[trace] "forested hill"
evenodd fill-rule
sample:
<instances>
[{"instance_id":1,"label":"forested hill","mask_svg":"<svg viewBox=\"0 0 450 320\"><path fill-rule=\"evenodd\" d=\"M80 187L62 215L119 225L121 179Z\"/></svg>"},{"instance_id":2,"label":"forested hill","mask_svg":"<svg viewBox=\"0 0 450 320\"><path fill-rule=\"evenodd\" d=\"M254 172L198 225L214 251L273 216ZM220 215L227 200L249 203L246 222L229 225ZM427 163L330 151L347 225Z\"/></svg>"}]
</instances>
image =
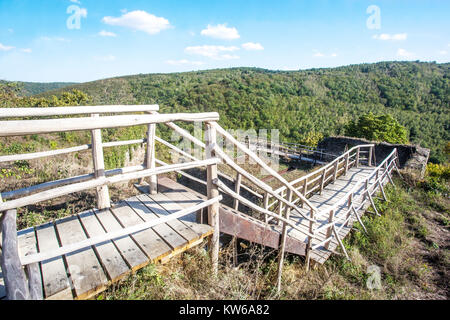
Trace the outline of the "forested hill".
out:
<instances>
[{"instance_id":1,"label":"forested hill","mask_svg":"<svg viewBox=\"0 0 450 320\"><path fill-rule=\"evenodd\" d=\"M344 133L344 127L349 121L369 112L377 114L390 113L409 130L409 141L433 149L432 156L437 159L444 157L441 151L449 138L450 116L449 108L450 92L450 63L442 64L414 62L382 62L374 64L365 64L326 69L315 69L299 71L274 71L252 68L236 68L183 73L138 75L102 80L66 87L57 91L49 91L44 95L55 94L75 88L81 90L91 96L94 104L160 104L162 112L189 112L216 111L220 112L222 125L231 128L273 128L280 129L281 139L299 142L316 141L319 137Z\"/></svg>"},{"instance_id":2,"label":"forested hill","mask_svg":"<svg viewBox=\"0 0 450 320\"><path fill-rule=\"evenodd\" d=\"M40 94L48 91L55 90L66 87L71 85L75 85L77 83L69 82L56 82L48 83L28 82L16 82L17 87L19 96L30 96ZM0 80L0 84L7 84L11 82Z\"/></svg>"}]
</instances>

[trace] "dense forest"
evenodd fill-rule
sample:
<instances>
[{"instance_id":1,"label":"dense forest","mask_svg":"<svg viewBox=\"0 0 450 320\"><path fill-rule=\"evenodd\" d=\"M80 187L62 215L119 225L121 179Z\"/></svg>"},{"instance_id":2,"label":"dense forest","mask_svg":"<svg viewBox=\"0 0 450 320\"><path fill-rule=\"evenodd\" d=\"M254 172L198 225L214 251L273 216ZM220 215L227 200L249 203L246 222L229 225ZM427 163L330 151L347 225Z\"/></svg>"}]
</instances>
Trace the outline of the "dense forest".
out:
<instances>
[{"instance_id":1,"label":"dense forest","mask_svg":"<svg viewBox=\"0 0 450 320\"><path fill-rule=\"evenodd\" d=\"M162 112L192 112L219 111L221 118L220 123L227 128L254 128L279 129L281 140L310 144L314 144L324 136L345 134L350 123L357 120L362 115L372 113L377 116L389 114L406 128L407 141L432 149L431 160L435 162L445 161L443 150L449 138L450 118L450 79L450 64L411 62L383 62L374 64L364 64L333 68L296 71L275 71L253 68L238 68L167 74L143 74L102 80L68 86L42 93L35 98L48 98L75 89L80 90L88 95L92 104L159 104Z\"/></svg>"},{"instance_id":2,"label":"dense forest","mask_svg":"<svg viewBox=\"0 0 450 320\"><path fill-rule=\"evenodd\" d=\"M77 84L72 82L55 82L49 83L27 82L17 82L13 83L18 87L18 92L17 92L19 96L24 96L24 97L36 95L44 92L52 90L56 90L67 86ZM6 85L11 84L11 82L0 80L0 85Z\"/></svg>"}]
</instances>

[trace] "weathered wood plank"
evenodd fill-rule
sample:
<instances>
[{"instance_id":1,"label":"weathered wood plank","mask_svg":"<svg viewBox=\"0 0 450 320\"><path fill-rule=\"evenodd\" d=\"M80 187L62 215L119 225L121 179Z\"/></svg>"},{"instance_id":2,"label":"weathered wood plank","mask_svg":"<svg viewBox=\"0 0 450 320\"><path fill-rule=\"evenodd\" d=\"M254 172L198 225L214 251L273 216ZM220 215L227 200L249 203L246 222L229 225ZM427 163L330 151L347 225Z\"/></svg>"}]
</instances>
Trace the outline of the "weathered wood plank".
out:
<instances>
[{"instance_id":1,"label":"weathered wood plank","mask_svg":"<svg viewBox=\"0 0 450 320\"><path fill-rule=\"evenodd\" d=\"M219 114L215 112L210 113L191 113L140 115L131 115L105 116L98 119L92 119L88 117L56 119L38 120L22 120L0 121L0 128L1 126L0 136L16 136L60 132L90 130L106 128L113 128L135 126L153 123L163 123L177 121L198 122L219 120Z\"/></svg>"},{"instance_id":2,"label":"weathered wood plank","mask_svg":"<svg viewBox=\"0 0 450 320\"><path fill-rule=\"evenodd\" d=\"M58 257L41 262L41 266L45 298L47 299L56 295L59 300L73 299L72 291L70 287L70 284L64 263L62 257ZM36 227L36 235L40 252L47 252L60 247L56 234L56 231L52 222Z\"/></svg>"},{"instance_id":3,"label":"weathered wood plank","mask_svg":"<svg viewBox=\"0 0 450 320\"><path fill-rule=\"evenodd\" d=\"M65 259L67 263L67 267L70 274L70 279L72 283L77 299L83 299L91 296L105 289L108 283L107 278L100 263L99 262L95 253L91 247L89 247L65 255ZM68 245L87 239L87 237L77 216L70 216L72 217L65 218L56 222L56 227L62 246Z\"/></svg>"},{"instance_id":4,"label":"weathered wood plank","mask_svg":"<svg viewBox=\"0 0 450 320\"><path fill-rule=\"evenodd\" d=\"M43 298L42 276L40 267L38 263L34 263L26 266L25 269L28 276L28 284L30 295L30 300L42 300ZM37 241L35 232L34 228L29 228L18 232L18 249L20 257L29 255L34 254L38 252L37 247Z\"/></svg>"},{"instance_id":5,"label":"weathered wood plank","mask_svg":"<svg viewBox=\"0 0 450 320\"><path fill-rule=\"evenodd\" d=\"M133 272L147 265L148 263L148 258L137 245L130 236L125 236L118 239L114 239L113 242L119 250L122 256L125 260L130 268ZM108 210L94 210L95 214L106 231L106 232L110 232L119 230L123 228L112 213Z\"/></svg>"},{"instance_id":6,"label":"weathered wood plank","mask_svg":"<svg viewBox=\"0 0 450 320\"><path fill-rule=\"evenodd\" d=\"M149 258L153 260L160 259L164 256L170 253L171 249L153 229L149 229L133 234L131 236L142 250L146 253ZM123 227L130 227L144 223L144 221L126 201L118 203L116 207L111 210ZM163 240L169 242L173 242L168 244L176 248L184 244L184 239L178 235L172 229ZM155 227L160 230L165 227Z\"/></svg>"},{"instance_id":7,"label":"weathered wood plank","mask_svg":"<svg viewBox=\"0 0 450 320\"><path fill-rule=\"evenodd\" d=\"M99 259L111 282L116 282L130 272L128 266L120 254L118 250L110 240L93 246L93 247ZM92 210L85 212L78 215L82 225L88 236L90 238L106 234L106 231L105 231Z\"/></svg>"},{"instance_id":8,"label":"weathered wood plank","mask_svg":"<svg viewBox=\"0 0 450 320\"><path fill-rule=\"evenodd\" d=\"M8 210L10 211L3 212L0 221L2 228L2 247L1 264L6 290L6 296L8 300L26 300L30 299L28 284L26 278L20 259L18 252L18 247L16 222L17 210Z\"/></svg>"},{"instance_id":9,"label":"weathered wood plank","mask_svg":"<svg viewBox=\"0 0 450 320\"><path fill-rule=\"evenodd\" d=\"M181 210L187 208L194 206L195 204L188 205L186 206L182 206L175 201L181 201L179 197L175 200L172 199L165 194L160 193L155 195L147 195L147 200L143 194L140 198L142 202L150 208L153 212L159 216L166 216ZM169 224L172 228L178 232L186 241L191 242L197 240L199 236L201 236L203 231L196 227L198 224L194 223L190 223L186 221L180 220L176 220ZM186 201L190 201L191 200L184 198L180 198ZM195 230L191 229L190 226L193 226ZM195 213L190 216L192 217ZM175 197L175 195L171 195Z\"/></svg>"},{"instance_id":10,"label":"weathered wood plank","mask_svg":"<svg viewBox=\"0 0 450 320\"><path fill-rule=\"evenodd\" d=\"M31 108L4 108L0 110L0 118L17 117L30 117L51 116L72 115L76 115L98 113L117 113L140 112L159 111L159 105L110 105L108 106L96 106L68 107L57 107L41 108L37 107Z\"/></svg>"}]
</instances>

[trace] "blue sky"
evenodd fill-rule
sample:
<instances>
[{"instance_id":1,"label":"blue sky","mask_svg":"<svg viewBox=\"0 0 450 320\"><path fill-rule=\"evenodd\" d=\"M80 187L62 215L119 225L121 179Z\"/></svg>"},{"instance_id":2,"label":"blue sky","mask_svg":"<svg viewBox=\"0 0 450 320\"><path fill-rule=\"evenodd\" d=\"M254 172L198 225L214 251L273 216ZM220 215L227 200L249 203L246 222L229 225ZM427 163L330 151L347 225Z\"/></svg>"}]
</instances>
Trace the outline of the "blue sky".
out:
<instances>
[{"instance_id":1,"label":"blue sky","mask_svg":"<svg viewBox=\"0 0 450 320\"><path fill-rule=\"evenodd\" d=\"M162 73L244 66L284 70L293 70L317 67L332 67L360 63L390 60L412 60L448 62L450 50L450 1L446 0L388 0L384 1L372 0L280 0L276 1L260 0L198 0L192 1L180 0L0 0L0 79L43 82L60 81L82 82L117 76L144 73Z\"/></svg>"}]
</instances>

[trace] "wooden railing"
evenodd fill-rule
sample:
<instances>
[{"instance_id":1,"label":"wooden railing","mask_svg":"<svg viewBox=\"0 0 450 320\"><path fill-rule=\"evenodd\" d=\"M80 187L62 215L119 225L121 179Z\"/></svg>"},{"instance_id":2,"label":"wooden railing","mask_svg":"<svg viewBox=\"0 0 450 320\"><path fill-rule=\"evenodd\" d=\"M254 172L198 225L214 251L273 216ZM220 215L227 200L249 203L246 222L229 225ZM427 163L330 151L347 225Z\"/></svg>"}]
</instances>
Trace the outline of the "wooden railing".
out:
<instances>
[{"instance_id":1,"label":"wooden railing","mask_svg":"<svg viewBox=\"0 0 450 320\"><path fill-rule=\"evenodd\" d=\"M346 257L349 258L345 248L339 236L341 229L347 226L353 215L365 231L367 231L358 213L366 204L368 199L371 205L374 210L374 214L379 216L373 197L374 193L378 191L382 193L384 200L387 200L383 185L386 179L393 184L391 173L394 169L398 170L399 162L397 149L394 149L388 157L365 178L358 181L355 186L337 201L332 207L319 212L317 218L320 219L328 216L328 222L312 230L313 235L323 230L327 230L326 238L317 243L313 244L314 237L311 238L310 244L311 250L316 250L323 246L327 249L331 241L335 238L339 244Z\"/></svg>"},{"instance_id":2,"label":"wooden railing","mask_svg":"<svg viewBox=\"0 0 450 320\"><path fill-rule=\"evenodd\" d=\"M301 160L305 161L309 161L315 164L322 164L331 161L337 157L337 155L327 152L323 149L315 148L313 147L295 143L280 142L276 143L269 141L264 141L258 140L258 141L255 147L258 150L269 153L277 153L280 155L284 155Z\"/></svg>"},{"instance_id":3,"label":"wooden railing","mask_svg":"<svg viewBox=\"0 0 450 320\"><path fill-rule=\"evenodd\" d=\"M6 137L61 132L90 130L93 143L69 148L32 153L0 156L0 163L37 159L87 150L92 150L93 173L43 183L18 190L0 192L0 206L2 238L2 253L1 262L6 285L8 298L19 299L39 298L38 289L40 283L36 277L37 263L49 259L109 240L150 228L156 225L208 208L210 215L209 224L214 228L210 248L214 266L217 273L219 245L218 205L222 197L218 193L218 188L212 183L217 177L217 164L221 161L215 155L213 146L215 139L213 132L205 145L209 151L205 159L156 167L155 145L156 139L155 124L165 124L172 127L174 121L193 122L204 122L209 126L211 122L219 120L219 113L177 114L157 114L159 107L151 104L151 106L106 106L43 108L0 108L0 118L34 118L30 120L12 120L0 121L0 137ZM160 219L133 227L121 229L120 232L109 233L70 245L61 247L51 252L42 252L19 258L17 243L16 221L18 208L78 192L96 188L97 205L98 209L105 209L111 206L108 186L120 182L150 178L150 192L155 194L157 186L157 175L200 167L207 167L208 200ZM103 148L110 147L146 143L146 155L142 165L109 170L105 170ZM136 126L137 125L147 125L147 139L102 143L101 129ZM125 113L144 112L153 114L109 115L100 117L100 114ZM28 270L29 278L27 283L22 265ZM38 117L53 117L57 115L58 119L34 119ZM66 118L75 115L90 115L90 117L78 117Z\"/></svg>"},{"instance_id":4,"label":"wooden railing","mask_svg":"<svg viewBox=\"0 0 450 320\"><path fill-rule=\"evenodd\" d=\"M216 113L184 114L159 114L157 106L114 106L55 108L39 109L34 108L18 109L16 113L10 109L0 109L0 118L19 117L63 116L89 113L92 117L33 120L18 120L0 121L0 137L58 132L87 130L91 131L92 143L69 148L26 154L0 156L0 163L13 161L37 159L86 150L92 150L94 173L87 174L48 182L22 189L2 192L0 196L0 210L4 224L15 220L17 208L63 196L71 193L92 189L97 189L97 204L99 209L109 208L110 204L108 186L118 182L150 178L150 193L157 192L157 175L169 172L176 172L207 187L208 201L192 208L169 216L173 219L208 207L208 223L215 229L209 244L214 271L217 272L219 248L219 208L220 192L232 196L234 209L238 209L240 204L262 214L265 222L279 224L282 228L281 242L279 254L277 286L281 286L281 278L288 228L294 229L304 234L308 240L306 253L308 268L312 252L323 246L327 247L332 239L336 238L345 252L338 234L342 225L338 227L339 223L347 224L352 214L360 221L354 199L368 198L375 209L372 196L375 191L381 189L384 196L383 183L386 178L391 179L391 170L397 167L398 156L395 149L365 180L361 181L330 210L321 211L308 200L314 193L321 193L328 184L333 183L342 175L346 175L350 168L364 164L370 166L374 163L374 144L356 146L322 167L290 183L269 166L255 153L237 140L217 123L220 116ZM145 162L137 166L105 170L103 148L134 144L146 144ZM283 185L276 190L238 165L218 144L218 134ZM205 150L205 159L198 159L156 135L156 124L163 124L197 146ZM147 137L136 140L102 143L101 129L134 126L147 125ZM32 268L37 262L82 248L117 236L116 234L107 234L104 238L94 239L71 246L63 247L53 253L42 253L27 257L18 264ZM186 158L187 162L168 164L156 158L155 143L160 143ZM175 121L194 122L204 122L206 128L205 143L174 123ZM309 230L299 227L289 216L293 210L309 223ZM206 181L188 174L184 170L207 167ZM14 225L3 226L3 246L9 242L5 240L13 236ZM222 162L236 174L234 178L220 171L217 165ZM149 114L141 115L98 116L117 112L145 112ZM243 189L256 198L262 200L262 205L241 195ZM344 203L348 203L348 208L344 215L336 211ZM18 257L17 249L4 251L2 263L7 252ZM234 190L230 189L221 178L234 182ZM327 230L325 241L316 235L322 230ZM328 223L319 225L319 221L328 216ZM137 231L133 229L124 229L128 234ZM150 228L144 224L142 228Z\"/></svg>"}]
</instances>

